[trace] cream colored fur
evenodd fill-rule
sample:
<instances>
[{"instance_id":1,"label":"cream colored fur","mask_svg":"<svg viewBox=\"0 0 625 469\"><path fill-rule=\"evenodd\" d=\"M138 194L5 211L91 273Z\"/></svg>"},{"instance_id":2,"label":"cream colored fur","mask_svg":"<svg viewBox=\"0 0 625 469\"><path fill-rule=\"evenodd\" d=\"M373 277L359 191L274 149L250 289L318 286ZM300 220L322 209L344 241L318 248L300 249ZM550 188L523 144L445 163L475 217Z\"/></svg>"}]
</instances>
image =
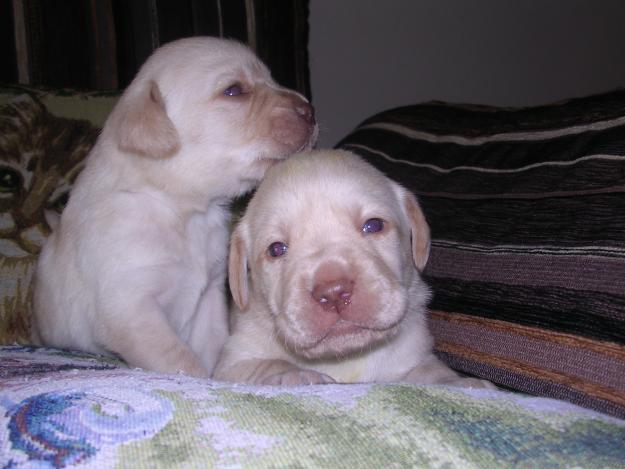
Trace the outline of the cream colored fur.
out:
<instances>
[{"instance_id":1,"label":"cream colored fur","mask_svg":"<svg viewBox=\"0 0 625 469\"><path fill-rule=\"evenodd\" d=\"M176 41L160 48L145 63L112 112L77 181L57 229L51 235L39 259L36 281L33 338L46 345L119 356L133 366L164 372L182 372L198 376L209 376L227 335L227 315L224 291L228 237L228 200L253 188L274 163L313 145L317 132L311 107L301 95L276 85L268 70L248 48L236 42L216 38L198 37Z\"/></svg>"},{"instance_id":2,"label":"cream colored fur","mask_svg":"<svg viewBox=\"0 0 625 469\"><path fill-rule=\"evenodd\" d=\"M430 241L429 228L415 197L356 156L343 151L317 151L299 155L271 169L260 186L231 239L229 283L236 303L233 330L215 371L216 379L264 384L290 384L406 381L416 383L443 383L468 386L491 387L490 383L471 378L461 378L432 354L433 341L426 324L426 305L431 294L418 273L427 263ZM285 254L275 257L269 254L268 247L277 241L289 246ZM377 232L364 232L362 227L371 219L383 220L383 229Z\"/></svg>"}]
</instances>

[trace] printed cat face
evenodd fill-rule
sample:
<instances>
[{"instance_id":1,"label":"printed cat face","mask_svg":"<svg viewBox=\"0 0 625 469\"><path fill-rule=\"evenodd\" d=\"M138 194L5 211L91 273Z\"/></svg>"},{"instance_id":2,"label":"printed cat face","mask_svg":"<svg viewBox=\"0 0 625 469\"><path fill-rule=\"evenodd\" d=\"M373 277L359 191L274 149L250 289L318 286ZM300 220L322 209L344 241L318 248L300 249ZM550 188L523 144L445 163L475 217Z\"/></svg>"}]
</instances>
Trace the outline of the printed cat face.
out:
<instances>
[{"instance_id":1,"label":"printed cat face","mask_svg":"<svg viewBox=\"0 0 625 469\"><path fill-rule=\"evenodd\" d=\"M71 120L51 115L41 103L31 96L24 95L17 98L0 111L0 239L0 254L10 257L18 257L31 254L38 254L49 231L44 215L45 210L61 211L68 197L70 187L81 169L84 158L95 142L98 130L86 121Z\"/></svg>"},{"instance_id":2,"label":"printed cat face","mask_svg":"<svg viewBox=\"0 0 625 469\"><path fill-rule=\"evenodd\" d=\"M50 230L45 216L46 212L60 213L68 199L70 189L76 177L82 168L82 163L97 138L98 130L88 122L63 118L52 115L39 100L29 95L20 95L0 109L0 300L0 344L7 338L26 337L32 290L32 276L38 255Z\"/></svg>"}]
</instances>

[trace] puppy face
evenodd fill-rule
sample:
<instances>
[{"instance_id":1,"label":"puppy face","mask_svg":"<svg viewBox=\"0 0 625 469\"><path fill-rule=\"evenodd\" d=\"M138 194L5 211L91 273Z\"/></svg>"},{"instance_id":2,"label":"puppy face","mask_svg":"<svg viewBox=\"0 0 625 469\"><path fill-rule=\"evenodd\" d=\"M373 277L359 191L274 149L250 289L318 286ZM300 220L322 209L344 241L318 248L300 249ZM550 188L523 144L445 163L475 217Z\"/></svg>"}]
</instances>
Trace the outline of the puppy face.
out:
<instances>
[{"instance_id":1,"label":"puppy face","mask_svg":"<svg viewBox=\"0 0 625 469\"><path fill-rule=\"evenodd\" d=\"M206 191L206 181L216 184L215 191L224 196L233 196L245 192L258 183L268 168L278 161L298 151L310 148L316 140L317 129L312 108L304 97L275 83L265 65L245 46L237 42L214 38L198 37L176 41L157 50L144 65L111 116L112 141L118 142L119 149L128 154L139 156L135 161L144 176L153 183L171 192L182 186L187 191ZM213 182L215 173L220 177Z\"/></svg>"},{"instance_id":2,"label":"puppy face","mask_svg":"<svg viewBox=\"0 0 625 469\"><path fill-rule=\"evenodd\" d=\"M269 312L278 334L291 352L309 359L338 358L366 349L393 337L401 325L410 297L411 307L423 307L428 297L427 289L420 280L416 270L424 267L429 251L429 231L417 202L408 192L353 155L334 151L299 155L272 169L252 200L244 217L233 235L230 259L230 285L236 302L242 310L251 302L258 302L258 307Z\"/></svg>"}]
</instances>

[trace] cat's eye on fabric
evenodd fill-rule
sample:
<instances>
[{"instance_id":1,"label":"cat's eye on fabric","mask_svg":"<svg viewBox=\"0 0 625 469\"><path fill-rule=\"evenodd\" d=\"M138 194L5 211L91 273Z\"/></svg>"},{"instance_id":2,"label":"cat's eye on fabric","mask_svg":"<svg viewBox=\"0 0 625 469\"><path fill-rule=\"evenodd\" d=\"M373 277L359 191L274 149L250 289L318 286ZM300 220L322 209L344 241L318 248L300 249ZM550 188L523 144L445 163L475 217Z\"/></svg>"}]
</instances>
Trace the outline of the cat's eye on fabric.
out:
<instances>
[{"instance_id":1,"label":"cat's eye on fabric","mask_svg":"<svg viewBox=\"0 0 625 469\"><path fill-rule=\"evenodd\" d=\"M22 184L22 177L18 172L11 168L0 168L0 192L8 193L13 192L17 192L21 188Z\"/></svg>"}]
</instances>

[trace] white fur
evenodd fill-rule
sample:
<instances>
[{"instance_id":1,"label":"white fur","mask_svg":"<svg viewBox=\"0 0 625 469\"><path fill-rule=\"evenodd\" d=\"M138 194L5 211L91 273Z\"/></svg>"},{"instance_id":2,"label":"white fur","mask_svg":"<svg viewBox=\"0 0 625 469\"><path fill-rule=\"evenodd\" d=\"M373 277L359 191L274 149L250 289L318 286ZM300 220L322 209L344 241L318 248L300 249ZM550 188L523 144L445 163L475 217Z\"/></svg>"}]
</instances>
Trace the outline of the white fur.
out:
<instances>
[{"instance_id":1,"label":"white fur","mask_svg":"<svg viewBox=\"0 0 625 469\"><path fill-rule=\"evenodd\" d=\"M426 307L430 294L419 275L429 256L429 229L415 197L356 156L343 151L318 151L296 156L271 169L257 191L232 238L230 254L230 283L236 303L233 330L215 371L215 379L266 384L297 384L339 382L374 382L405 381L417 383L441 383L486 387L493 386L480 380L461 378L432 354L433 341L426 324ZM315 291L330 292L346 284L350 295L341 307L324 305L325 296ZM362 226L372 218L384 219L384 230L374 233L363 233ZM288 244L287 253L277 258L268 255L267 248L276 240Z\"/></svg>"},{"instance_id":2,"label":"white fur","mask_svg":"<svg viewBox=\"0 0 625 469\"><path fill-rule=\"evenodd\" d=\"M121 356L130 365L163 372L180 372L209 377L227 334L227 309L224 294L229 216L227 202L254 187L272 164L314 144L317 132L311 109L303 97L274 83L266 67L242 44L222 39L197 37L175 41L159 49L148 59L111 114L78 179L59 224L50 237L40 257L36 281L33 338L46 345ZM237 83L244 92L237 96L226 96L223 91Z\"/></svg>"}]
</instances>

